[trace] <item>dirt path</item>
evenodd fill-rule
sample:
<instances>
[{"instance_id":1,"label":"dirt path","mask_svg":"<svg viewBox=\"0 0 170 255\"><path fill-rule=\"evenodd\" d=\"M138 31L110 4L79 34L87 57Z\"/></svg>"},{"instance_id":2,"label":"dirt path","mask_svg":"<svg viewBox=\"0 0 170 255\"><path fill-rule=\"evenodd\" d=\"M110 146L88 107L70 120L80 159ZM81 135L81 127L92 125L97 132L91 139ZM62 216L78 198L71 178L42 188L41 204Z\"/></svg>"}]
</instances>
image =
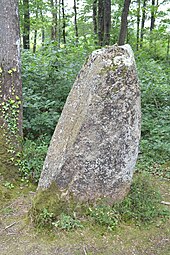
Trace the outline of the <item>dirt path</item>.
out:
<instances>
[{"instance_id":1,"label":"dirt path","mask_svg":"<svg viewBox=\"0 0 170 255\"><path fill-rule=\"evenodd\" d=\"M26 215L30 207L31 201L33 194L32 187L22 190L16 189L14 197L7 201L1 205L0 226L0 254L3 255L69 255L96 255L94 254L103 255L170 255L170 219L165 220L159 219L157 222L145 227L134 226L133 224L123 225L114 232L110 232L103 228L96 226L87 226L86 228L68 232L56 232L55 234L50 232L36 233L34 228L28 222L26 219ZM165 201L170 201L170 188L169 181L158 181Z\"/></svg>"}]
</instances>

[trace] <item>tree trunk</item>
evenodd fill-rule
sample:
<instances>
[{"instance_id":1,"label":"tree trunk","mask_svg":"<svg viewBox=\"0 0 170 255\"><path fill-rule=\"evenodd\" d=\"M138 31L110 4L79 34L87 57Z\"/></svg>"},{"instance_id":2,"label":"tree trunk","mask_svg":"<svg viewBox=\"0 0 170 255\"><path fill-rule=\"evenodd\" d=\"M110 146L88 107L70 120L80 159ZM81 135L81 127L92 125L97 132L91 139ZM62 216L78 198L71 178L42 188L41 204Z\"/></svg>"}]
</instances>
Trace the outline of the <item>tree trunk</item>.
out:
<instances>
[{"instance_id":1,"label":"tree trunk","mask_svg":"<svg viewBox=\"0 0 170 255\"><path fill-rule=\"evenodd\" d=\"M58 45L60 49L61 35L61 4L60 0L59 0L59 4L58 17Z\"/></svg>"},{"instance_id":2,"label":"tree trunk","mask_svg":"<svg viewBox=\"0 0 170 255\"><path fill-rule=\"evenodd\" d=\"M94 34L97 35L97 0L94 0L93 3L93 24Z\"/></svg>"},{"instance_id":3,"label":"tree trunk","mask_svg":"<svg viewBox=\"0 0 170 255\"><path fill-rule=\"evenodd\" d=\"M142 15L141 27L140 42L140 48L142 48L143 43L144 31L146 16L146 0L143 0Z\"/></svg>"},{"instance_id":4,"label":"tree trunk","mask_svg":"<svg viewBox=\"0 0 170 255\"><path fill-rule=\"evenodd\" d=\"M103 46L104 36L104 0L98 0L98 44L101 46Z\"/></svg>"},{"instance_id":5,"label":"tree trunk","mask_svg":"<svg viewBox=\"0 0 170 255\"><path fill-rule=\"evenodd\" d=\"M128 23L127 19L130 5L131 1L132 0L124 0L124 5L121 17L121 26L119 35L118 44L119 45L123 45L125 42L125 40L127 32L127 27Z\"/></svg>"},{"instance_id":6,"label":"tree trunk","mask_svg":"<svg viewBox=\"0 0 170 255\"><path fill-rule=\"evenodd\" d=\"M10 175L7 177L14 177L15 167L14 168L17 153L21 150L22 127L22 108L21 104L22 96L22 88L20 66L20 46L19 27L18 0L1 0L0 17L0 81L0 172L4 173L4 175Z\"/></svg>"},{"instance_id":7,"label":"tree trunk","mask_svg":"<svg viewBox=\"0 0 170 255\"><path fill-rule=\"evenodd\" d=\"M155 24L155 0L152 0L151 13L151 19L150 30L151 32L154 28Z\"/></svg>"},{"instance_id":8,"label":"tree trunk","mask_svg":"<svg viewBox=\"0 0 170 255\"><path fill-rule=\"evenodd\" d=\"M64 0L62 0L62 20L63 18L62 22L63 21L62 31L63 37L63 41L65 45L66 43L66 34L65 30L66 26L65 17L65 7Z\"/></svg>"},{"instance_id":9,"label":"tree trunk","mask_svg":"<svg viewBox=\"0 0 170 255\"><path fill-rule=\"evenodd\" d=\"M105 4L104 8L105 6L104 10L105 8L104 17L104 45L109 45L110 43L110 36L111 20L111 0L105 0Z\"/></svg>"},{"instance_id":10,"label":"tree trunk","mask_svg":"<svg viewBox=\"0 0 170 255\"><path fill-rule=\"evenodd\" d=\"M167 52L166 59L169 60L169 56L170 48L170 35L168 35L167 42Z\"/></svg>"},{"instance_id":11,"label":"tree trunk","mask_svg":"<svg viewBox=\"0 0 170 255\"><path fill-rule=\"evenodd\" d=\"M78 31L77 18L77 4L76 0L74 0L74 8L73 6L74 10L74 18L75 32L76 40L76 44L78 44Z\"/></svg>"},{"instance_id":12,"label":"tree trunk","mask_svg":"<svg viewBox=\"0 0 170 255\"><path fill-rule=\"evenodd\" d=\"M41 30L42 46L43 46L45 41L45 34L44 23L44 19L42 9L42 7L40 7L40 13L42 25Z\"/></svg>"},{"instance_id":13,"label":"tree trunk","mask_svg":"<svg viewBox=\"0 0 170 255\"><path fill-rule=\"evenodd\" d=\"M34 38L33 49L33 53L37 52L36 51L36 47L37 39L37 28L34 32Z\"/></svg>"},{"instance_id":14,"label":"tree trunk","mask_svg":"<svg viewBox=\"0 0 170 255\"><path fill-rule=\"evenodd\" d=\"M51 0L51 7L52 19L51 34L51 39L52 41L56 41L57 37L57 32L58 20L57 16L58 6L58 2L57 0L53 1L55 0Z\"/></svg>"},{"instance_id":15,"label":"tree trunk","mask_svg":"<svg viewBox=\"0 0 170 255\"><path fill-rule=\"evenodd\" d=\"M34 32L34 36L33 49L33 53L37 52L36 51L37 37L37 29L38 15L38 4L36 1L36 25L35 23L36 27Z\"/></svg>"},{"instance_id":16,"label":"tree trunk","mask_svg":"<svg viewBox=\"0 0 170 255\"><path fill-rule=\"evenodd\" d=\"M140 0L137 0L137 6L138 4L137 9L137 37L136 48L138 52L139 49L139 38L140 24Z\"/></svg>"},{"instance_id":17,"label":"tree trunk","mask_svg":"<svg viewBox=\"0 0 170 255\"><path fill-rule=\"evenodd\" d=\"M57 36L58 22L58 0L55 0L55 12L54 16L55 30L55 40L57 40Z\"/></svg>"},{"instance_id":18,"label":"tree trunk","mask_svg":"<svg viewBox=\"0 0 170 255\"><path fill-rule=\"evenodd\" d=\"M23 35L23 48L26 49L30 49L30 20L29 5L29 0L23 0L24 14L24 20L23 24L24 22L23 26L24 24Z\"/></svg>"},{"instance_id":19,"label":"tree trunk","mask_svg":"<svg viewBox=\"0 0 170 255\"><path fill-rule=\"evenodd\" d=\"M151 15L151 20L150 29L151 33L152 31L155 27L155 19L159 5L159 0L157 0L155 3L155 0L152 0Z\"/></svg>"},{"instance_id":20,"label":"tree trunk","mask_svg":"<svg viewBox=\"0 0 170 255\"><path fill-rule=\"evenodd\" d=\"M54 8L54 4L53 0L51 0L51 10L52 18L51 33L51 40L54 41L55 41L56 37L55 28L55 19Z\"/></svg>"}]
</instances>

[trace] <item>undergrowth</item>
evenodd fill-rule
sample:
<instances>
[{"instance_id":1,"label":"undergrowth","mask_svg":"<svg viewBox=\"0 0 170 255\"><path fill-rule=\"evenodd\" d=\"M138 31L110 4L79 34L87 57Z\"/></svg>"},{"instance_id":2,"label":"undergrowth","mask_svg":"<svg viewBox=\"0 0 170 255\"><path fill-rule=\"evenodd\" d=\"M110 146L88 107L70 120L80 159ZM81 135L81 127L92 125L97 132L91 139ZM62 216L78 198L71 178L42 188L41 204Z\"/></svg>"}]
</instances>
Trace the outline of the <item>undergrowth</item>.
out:
<instances>
[{"instance_id":1,"label":"undergrowth","mask_svg":"<svg viewBox=\"0 0 170 255\"><path fill-rule=\"evenodd\" d=\"M138 56L137 61L138 71L140 82L141 87L142 119L142 125L140 147L140 153L138 158L137 167L140 171L146 170L157 175L170 179L170 135L169 137L170 129L170 92L169 67L166 62L160 62L148 57L143 51Z\"/></svg>"},{"instance_id":2,"label":"undergrowth","mask_svg":"<svg viewBox=\"0 0 170 255\"><path fill-rule=\"evenodd\" d=\"M147 224L155 221L156 217L164 217L170 215L169 211L165 209L163 205L161 205L161 198L160 194L157 189L158 188L153 185L153 181L149 174L137 174L134 179L129 193L127 197L122 201L113 205L114 206L107 205L100 199L95 205L83 204L81 209L81 205L77 206L73 202L69 203L66 201L64 202L62 198L51 198L47 195L43 204L42 203L41 197L34 202L33 207L30 212L30 217L35 226L39 228L50 228L64 230L71 230L77 228L82 228L84 225L84 223L92 224L97 224L105 227L109 230L113 230L122 222L133 222L138 225L143 224ZM57 193L53 191L55 194Z\"/></svg>"},{"instance_id":3,"label":"undergrowth","mask_svg":"<svg viewBox=\"0 0 170 255\"><path fill-rule=\"evenodd\" d=\"M47 152L48 144L49 146L49 141L48 137L46 137L42 136L44 137L39 137L38 139L34 141L27 139L26 138L23 145L23 149L18 158L16 165L17 165L19 169L19 173L21 177L32 182L37 183L40 177L41 172L43 164Z\"/></svg>"}]
</instances>

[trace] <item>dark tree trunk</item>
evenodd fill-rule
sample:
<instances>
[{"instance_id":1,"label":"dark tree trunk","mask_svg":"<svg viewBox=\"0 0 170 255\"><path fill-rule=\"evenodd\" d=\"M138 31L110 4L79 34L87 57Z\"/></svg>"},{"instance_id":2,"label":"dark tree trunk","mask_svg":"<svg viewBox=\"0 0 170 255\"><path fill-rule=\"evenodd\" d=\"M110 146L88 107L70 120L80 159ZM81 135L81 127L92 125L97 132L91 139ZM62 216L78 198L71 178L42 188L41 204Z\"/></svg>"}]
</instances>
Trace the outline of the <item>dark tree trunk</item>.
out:
<instances>
[{"instance_id":1,"label":"dark tree trunk","mask_svg":"<svg viewBox=\"0 0 170 255\"><path fill-rule=\"evenodd\" d=\"M142 48L143 43L144 31L146 16L146 1L148 0L143 0L142 14L141 27L140 42L140 48Z\"/></svg>"},{"instance_id":2,"label":"dark tree trunk","mask_svg":"<svg viewBox=\"0 0 170 255\"><path fill-rule=\"evenodd\" d=\"M24 15L24 19L23 26L24 26L23 31L23 48L26 49L30 49L30 20L29 5L29 0L23 0Z\"/></svg>"},{"instance_id":3,"label":"dark tree trunk","mask_svg":"<svg viewBox=\"0 0 170 255\"><path fill-rule=\"evenodd\" d=\"M154 28L155 24L155 0L152 0L151 13L151 19L150 30L151 32Z\"/></svg>"},{"instance_id":4,"label":"dark tree trunk","mask_svg":"<svg viewBox=\"0 0 170 255\"><path fill-rule=\"evenodd\" d=\"M58 12L58 45L60 48L61 36L61 1L59 0L59 5L58 9L59 7Z\"/></svg>"},{"instance_id":5,"label":"dark tree trunk","mask_svg":"<svg viewBox=\"0 0 170 255\"><path fill-rule=\"evenodd\" d=\"M150 43L149 41L150 45L150 49L152 48L154 52L155 56L156 54L156 39L153 44L153 38L154 40L153 35L153 30L155 27L155 19L158 7L158 0L157 1L157 2L154 0L152 0L151 12L151 16L150 31Z\"/></svg>"},{"instance_id":6,"label":"dark tree trunk","mask_svg":"<svg viewBox=\"0 0 170 255\"><path fill-rule=\"evenodd\" d=\"M52 19L51 32L51 39L53 42L54 38L54 14L53 16L54 12L54 4L53 0L50 0L51 4L51 9Z\"/></svg>"},{"instance_id":7,"label":"dark tree trunk","mask_svg":"<svg viewBox=\"0 0 170 255\"><path fill-rule=\"evenodd\" d=\"M42 41L42 46L44 46L45 38L45 31L43 27L42 29L42 33L41 31L42 35L41 34Z\"/></svg>"},{"instance_id":8,"label":"dark tree trunk","mask_svg":"<svg viewBox=\"0 0 170 255\"><path fill-rule=\"evenodd\" d=\"M35 30L34 33L34 38L33 49L33 53L37 52L36 51L36 47L37 39L37 30Z\"/></svg>"},{"instance_id":9,"label":"dark tree trunk","mask_svg":"<svg viewBox=\"0 0 170 255\"><path fill-rule=\"evenodd\" d=\"M94 34L97 35L97 0L94 0L93 3L93 24Z\"/></svg>"},{"instance_id":10,"label":"dark tree trunk","mask_svg":"<svg viewBox=\"0 0 170 255\"><path fill-rule=\"evenodd\" d=\"M19 25L18 2L17 0L1 0L0 17L0 83L0 172L9 175L9 177L14 177L12 170L14 170L15 161L17 153L21 150L22 127L22 107L21 103L22 99L22 88L20 66L20 46ZM10 173L6 173L7 170Z\"/></svg>"},{"instance_id":11,"label":"dark tree trunk","mask_svg":"<svg viewBox=\"0 0 170 255\"><path fill-rule=\"evenodd\" d=\"M103 46L104 36L104 0L98 0L98 42L100 46Z\"/></svg>"},{"instance_id":12,"label":"dark tree trunk","mask_svg":"<svg viewBox=\"0 0 170 255\"><path fill-rule=\"evenodd\" d=\"M65 30L66 26L65 17L65 7L64 0L62 0L62 20L63 18L62 22L63 22L62 28L63 40L64 44L66 44L66 34Z\"/></svg>"},{"instance_id":13,"label":"dark tree trunk","mask_svg":"<svg viewBox=\"0 0 170 255\"><path fill-rule=\"evenodd\" d=\"M33 49L33 53L37 52L36 51L37 37L37 28L36 28L34 32L34 36ZM38 4L36 1L36 6L37 4L36 9L36 25L37 27L38 18Z\"/></svg>"},{"instance_id":14,"label":"dark tree trunk","mask_svg":"<svg viewBox=\"0 0 170 255\"><path fill-rule=\"evenodd\" d=\"M78 31L77 18L77 2L78 1L74 0L74 8L73 6L74 10L74 18L75 32L76 40L76 44L78 44L78 39L79 35L78 37Z\"/></svg>"},{"instance_id":15,"label":"dark tree trunk","mask_svg":"<svg viewBox=\"0 0 170 255\"><path fill-rule=\"evenodd\" d=\"M111 0L105 0L105 4L104 8L105 6L104 10L105 8L104 17L104 45L109 45L110 43L110 36L111 20Z\"/></svg>"},{"instance_id":16,"label":"dark tree trunk","mask_svg":"<svg viewBox=\"0 0 170 255\"><path fill-rule=\"evenodd\" d=\"M109 45L110 41L110 37L111 19L111 0L98 0L98 44L101 46Z\"/></svg>"},{"instance_id":17,"label":"dark tree trunk","mask_svg":"<svg viewBox=\"0 0 170 255\"><path fill-rule=\"evenodd\" d=\"M137 37L136 48L138 52L139 49L139 40L140 26L140 0L137 0L137 6L138 4L137 9Z\"/></svg>"},{"instance_id":18,"label":"dark tree trunk","mask_svg":"<svg viewBox=\"0 0 170 255\"><path fill-rule=\"evenodd\" d=\"M130 5L131 1L132 0L124 0L124 5L121 17L121 26L119 35L118 44L119 45L123 45L125 42L126 37L127 33L127 27L128 23L127 19Z\"/></svg>"},{"instance_id":19,"label":"dark tree trunk","mask_svg":"<svg viewBox=\"0 0 170 255\"><path fill-rule=\"evenodd\" d=\"M151 33L152 31L155 27L155 19L159 5L159 0L155 1L156 0L152 0L151 15L151 22L150 29Z\"/></svg>"}]
</instances>

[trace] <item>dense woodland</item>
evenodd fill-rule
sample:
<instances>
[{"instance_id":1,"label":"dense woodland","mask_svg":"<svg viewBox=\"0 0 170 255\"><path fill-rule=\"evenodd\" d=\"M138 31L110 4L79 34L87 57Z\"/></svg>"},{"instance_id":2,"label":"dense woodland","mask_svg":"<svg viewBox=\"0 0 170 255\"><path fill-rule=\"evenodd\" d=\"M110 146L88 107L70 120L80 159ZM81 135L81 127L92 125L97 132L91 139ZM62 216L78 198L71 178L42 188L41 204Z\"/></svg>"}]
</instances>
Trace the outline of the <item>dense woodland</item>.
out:
<instances>
[{"instance_id":1,"label":"dense woodland","mask_svg":"<svg viewBox=\"0 0 170 255\"><path fill-rule=\"evenodd\" d=\"M121 1L117 0L113 1L94 0L78 1L63 1L24 0L20 2L20 21L22 49L22 67L24 123L23 121L24 141L24 149L23 154L24 160L18 161L20 166L20 170L27 178L31 178L36 181L38 180L44 158L48 145L50 139L62 110L66 99L74 80L87 56L95 49L107 45L111 45L117 43L121 44L121 40L131 45L135 53L142 94L142 111L143 117L141 145L138 166L139 169L147 169L169 177L168 169L165 169L163 173L160 169L160 165L167 164L170 152L169 137L169 88L170 55L169 50L170 45L169 22L170 24L169 16L168 1L147 1L143 0L131 1ZM125 17L128 14L128 24L127 26Z\"/></svg>"},{"instance_id":2,"label":"dense woodland","mask_svg":"<svg viewBox=\"0 0 170 255\"><path fill-rule=\"evenodd\" d=\"M166 180L170 178L170 163L169 159L170 151L170 56L170 6L168 0L69 0L20 0L18 6L18 1L14 0L8 1L14 3L14 7L4 0L2 0L2 7L0 11L0 117L0 170L5 170L9 177L13 176L13 167L19 172L20 182L37 184L50 140L70 90L79 71L86 59L93 50L110 45L116 44L121 45L127 43L131 45L134 51L141 88L142 120L142 132L140 146L140 151L136 168L136 173L149 172L154 176L162 177ZM128 220L152 221L155 216L166 215L165 211L159 211L160 198L145 175L144 182L140 178L134 181L130 195L125 201L113 208L109 207L89 208L88 214L100 224L105 225L111 229L115 227L119 221ZM69 215L67 207L55 226L62 229L78 228L81 224ZM58 217L45 208L38 216L34 215L36 224L51 226ZM6 182L1 185L13 190L12 180ZM10 14L15 16L20 22L14 26ZM20 36L21 49L18 42L18 49L17 54L12 45L19 41ZM16 14L17 6L19 9L19 20ZM20 59L21 61L21 75L20 72ZM9 63L6 67L4 63Z\"/></svg>"}]
</instances>

